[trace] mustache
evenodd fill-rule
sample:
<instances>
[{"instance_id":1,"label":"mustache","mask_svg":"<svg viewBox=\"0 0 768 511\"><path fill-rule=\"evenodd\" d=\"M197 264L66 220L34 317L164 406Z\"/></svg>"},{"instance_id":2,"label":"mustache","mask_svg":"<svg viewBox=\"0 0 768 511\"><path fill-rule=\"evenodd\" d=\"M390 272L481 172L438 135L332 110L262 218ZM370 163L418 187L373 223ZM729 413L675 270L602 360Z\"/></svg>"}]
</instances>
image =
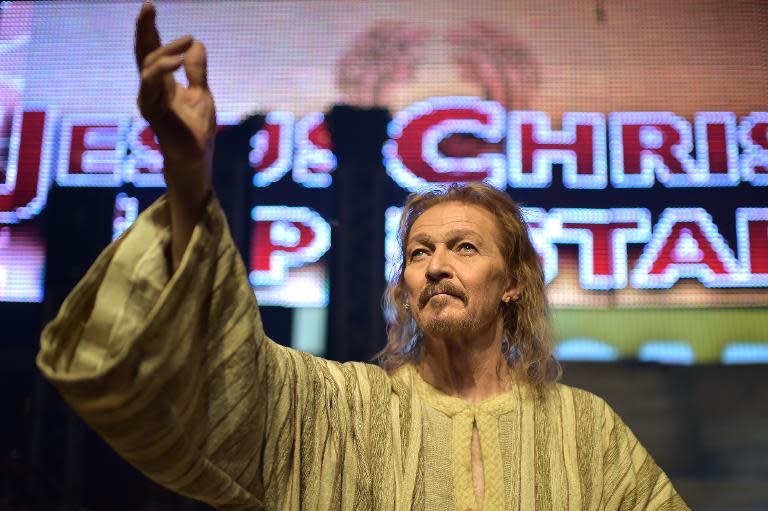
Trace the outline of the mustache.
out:
<instances>
[{"instance_id":1,"label":"mustache","mask_svg":"<svg viewBox=\"0 0 768 511\"><path fill-rule=\"evenodd\" d=\"M429 299L438 294L447 294L458 298L466 303L466 295L455 285L447 281L427 285L420 294L419 301L420 308L423 308L429 300Z\"/></svg>"}]
</instances>

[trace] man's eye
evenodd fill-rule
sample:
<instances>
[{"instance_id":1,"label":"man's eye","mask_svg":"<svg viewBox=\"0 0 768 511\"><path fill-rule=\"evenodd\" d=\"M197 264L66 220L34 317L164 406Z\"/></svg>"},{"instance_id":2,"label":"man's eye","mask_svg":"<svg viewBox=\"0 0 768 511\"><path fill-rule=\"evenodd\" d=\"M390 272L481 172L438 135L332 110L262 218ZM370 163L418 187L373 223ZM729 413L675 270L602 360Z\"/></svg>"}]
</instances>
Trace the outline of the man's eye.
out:
<instances>
[{"instance_id":1,"label":"man's eye","mask_svg":"<svg viewBox=\"0 0 768 511\"><path fill-rule=\"evenodd\" d=\"M458 247L459 252L465 252L472 251L472 252L476 251L476 250L475 246L468 242L463 242L465 243L461 243Z\"/></svg>"},{"instance_id":2,"label":"man's eye","mask_svg":"<svg viewBox=\"0 0 768 511\"><path fill-rule=\"evenodd\" d=\"M418 249L413 250L410 255L410 259L412 260L416 258L420 257L426 254L426 250L422 248L418 248Z\"/></svg>"}]
</instances>

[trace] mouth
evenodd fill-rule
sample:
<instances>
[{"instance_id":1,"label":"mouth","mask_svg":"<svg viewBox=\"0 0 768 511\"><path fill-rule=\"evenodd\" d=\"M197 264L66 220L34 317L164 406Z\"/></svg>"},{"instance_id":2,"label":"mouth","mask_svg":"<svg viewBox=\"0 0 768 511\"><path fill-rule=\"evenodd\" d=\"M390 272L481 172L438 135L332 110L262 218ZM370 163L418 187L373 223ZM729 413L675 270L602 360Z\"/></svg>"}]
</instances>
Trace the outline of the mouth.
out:
<instances>
[{"instance_id":1,"label":"mouth","mask_svg":"<svg viewBox=\"0 0 768 511\"><path fill-rule=\"evenodd\" d=\"M464 303L463 299L455 295L448 293L436 293L430 297L427 303L434 301L434 305L439 306L445 305L449 304L453 299L461 303Z\"/></svg>"},{"instance_id":2,"label":"mouth","mask_svg":"<svg viewBox=\"0 0 768 511\"><path fill-rule=\"evenodd\" d=\"M434 298L439 297L449 297L454 298L463 302L465 301L463 297L459 293L449 290L442 290L435 292L431 292L425 293L420 301L421 306L424 307L428 302Z\"/></svg>"}]
</instances>

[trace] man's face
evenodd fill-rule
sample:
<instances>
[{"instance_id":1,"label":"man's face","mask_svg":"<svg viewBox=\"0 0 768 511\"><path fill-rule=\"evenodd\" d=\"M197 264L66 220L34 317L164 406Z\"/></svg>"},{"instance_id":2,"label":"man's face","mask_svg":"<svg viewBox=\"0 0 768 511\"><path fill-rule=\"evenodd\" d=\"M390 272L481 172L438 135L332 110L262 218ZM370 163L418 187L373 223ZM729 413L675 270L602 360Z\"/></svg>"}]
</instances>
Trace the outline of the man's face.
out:
<instances>
[{"instance_id":1,"label":"man's face","mask_svg":"<svg viewBox=\"0 0 768 511\"><path fill-rule=\"evenodd\" d=\"M430 337L467 337L489 326L492 322L501 320L500 306L505 297L514 297L515 290L510 288L499 246L500 236L496 221L492 214L481 206L454 201L438 204L425 211L413 224L406 245L404 279L411 311L418 326L424 334Z\"/></svg>"}]
</instances>

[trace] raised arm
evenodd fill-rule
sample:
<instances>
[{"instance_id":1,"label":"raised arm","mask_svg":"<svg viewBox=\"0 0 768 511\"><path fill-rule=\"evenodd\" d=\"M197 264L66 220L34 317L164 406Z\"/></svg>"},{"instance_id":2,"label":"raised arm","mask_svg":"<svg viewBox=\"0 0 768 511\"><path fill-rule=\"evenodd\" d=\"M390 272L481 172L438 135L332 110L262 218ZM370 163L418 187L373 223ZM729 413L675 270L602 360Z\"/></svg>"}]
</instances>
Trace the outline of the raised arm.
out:
<instances>
[{"instance_id":1,"label":"raised arm","mask_svg":"<svg viewBox=\"0 0 768 511\"><path fill-rule=\"evenodd\" d=\"M145 3L137 20L136 52L142 75L139 106L158 136L164 157L168 194L145 211L121 238L107 247L64 302L55 319L43 331L37 365L75 411L125 459L159 484L224 509L327 509L340 506L342 487L346 503L372 483L360 466L366 462L367 432L361 425L372 422L362 409L370 392L369 372L379 379L380 414L391 411L386 377L379 369L357 364L340 365L278 345L265 336L254 294L246 275L246 270L229 233L225 217L210 189L211 157L214 128L214 105L205 81L205 53L202 45L187 36L161 47L154 21L155 9ZM184 64L190 86L176 84L171 72Z\"/></svg>"},{"instance_id":2,"label":"raised arm","mask_svg":"<svg viewBox=\"0 0 768 511\"><path fill-rule=\"evenodd\" d=\"M164 174L167 186L168 205L171 227L171 264L174 271L179 264L211 190L211 165L216 122L214 102L207 83L207 63L205 45L187 35L162 46L155 21L156 9L148 1L142 7L137 19L135 38L135 55L140 74L138 105L142 115L149 123L157 137L164 160ZM176 82L172 73L183 65L188 83L186 87Z\"/></svg>"}]
</instances>

